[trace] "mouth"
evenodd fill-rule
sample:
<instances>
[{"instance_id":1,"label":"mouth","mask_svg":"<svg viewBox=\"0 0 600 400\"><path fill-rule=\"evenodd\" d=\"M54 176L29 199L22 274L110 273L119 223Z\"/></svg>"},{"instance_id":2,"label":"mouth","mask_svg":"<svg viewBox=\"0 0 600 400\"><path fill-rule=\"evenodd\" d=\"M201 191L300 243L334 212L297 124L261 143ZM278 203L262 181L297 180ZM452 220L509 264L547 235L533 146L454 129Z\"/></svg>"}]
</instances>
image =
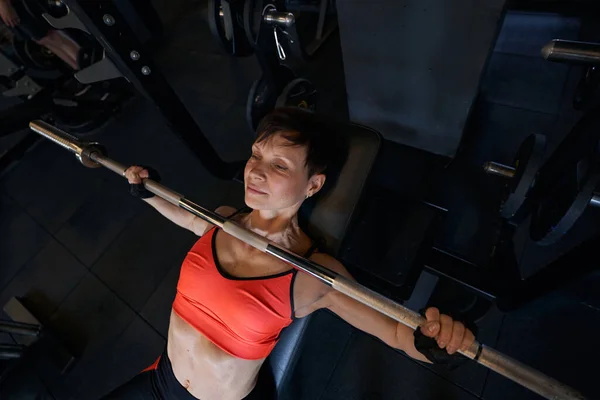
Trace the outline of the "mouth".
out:
<instances>
[{"instance_id":1,"label":"mouth","mask_svg":"<svg viewBox=\"0 0 600 400\"><path fill-rule=\"evenodd\" d=\"M263 191L252 185L248 185L247 187L247 191L250 193L258 195L266 195L267 193Z\"/></svg>"}]
</instances>

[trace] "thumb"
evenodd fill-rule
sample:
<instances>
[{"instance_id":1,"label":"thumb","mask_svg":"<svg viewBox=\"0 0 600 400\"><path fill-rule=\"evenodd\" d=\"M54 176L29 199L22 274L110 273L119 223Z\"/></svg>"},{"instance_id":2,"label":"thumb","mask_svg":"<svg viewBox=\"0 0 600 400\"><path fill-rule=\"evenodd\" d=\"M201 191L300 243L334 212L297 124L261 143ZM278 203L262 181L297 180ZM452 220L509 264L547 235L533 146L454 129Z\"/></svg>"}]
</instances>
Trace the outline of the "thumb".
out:
<instances>
[{"instance_id":1,"label":"thumb","mask_svg":"<svg viewBox=\"0 0 600 400\"><path fill-rule=\"evenodd\" d=\"M423 325L420 327L421 331L425 336L430 337L434 337L438 334L440 329L440 325L438 321L431 321L433 322L428 322Z\"/></svg>"}]
</instances>

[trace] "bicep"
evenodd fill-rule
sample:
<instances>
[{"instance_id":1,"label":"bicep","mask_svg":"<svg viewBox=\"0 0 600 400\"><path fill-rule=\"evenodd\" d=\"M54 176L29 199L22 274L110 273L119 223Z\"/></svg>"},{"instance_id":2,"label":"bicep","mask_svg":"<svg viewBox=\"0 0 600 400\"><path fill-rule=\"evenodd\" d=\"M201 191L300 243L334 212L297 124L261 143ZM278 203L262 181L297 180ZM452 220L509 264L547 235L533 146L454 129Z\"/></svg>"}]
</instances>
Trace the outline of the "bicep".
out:
<instances>
[{"instance_id":1,"label":"bicep","mask_svg":"<svg viewBox=\"0 0 600 400\"><path fill-rule=\"evenodd\" d=\"M210 230L214 225L207 222L199 217L195 216L191 221L190 228L188 228L198 236L202 236ZM232 214L236 212L236 208L229 206L221 206L214 210L218 214L222 216L227 217L231 216Z\"/></svg>"},{"instance_id":2,"label":"bicep","mask_svg":"<svg viewBox=\"0 0 600 400\"><path fill-rule=\"evenodd\" d=\"M328 309L356 328L377 337L389 345L394 344L396 341L398 323L392 319L369 307L325 285L321 286L325 288L319 294L319 298L312 304L311 311L324 308ZM324 260L320 264L349 279L355 280L340 262L331 257Z\"/></svg>"},{"instance_id":3,"label":"bicep","mask_svg":"<svg viewBox=\"0 0 600 400\"><path fill-rule=\"evenodd\" d=\"M333 312L352 326L378 338L388 345L395 346L397 341L397 333L398 323L389 317L337 291L332 291L328 296L328 309Z\"/></svg>"}]
</instances>

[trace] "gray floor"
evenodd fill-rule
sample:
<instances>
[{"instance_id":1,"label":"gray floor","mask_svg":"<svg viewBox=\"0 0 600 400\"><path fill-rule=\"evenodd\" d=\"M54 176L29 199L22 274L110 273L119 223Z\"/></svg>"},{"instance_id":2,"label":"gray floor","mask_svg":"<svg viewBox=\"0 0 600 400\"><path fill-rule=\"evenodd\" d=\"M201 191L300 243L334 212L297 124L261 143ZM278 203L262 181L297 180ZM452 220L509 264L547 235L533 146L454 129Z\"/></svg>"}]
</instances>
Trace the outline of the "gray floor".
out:
<instances>
[{"instance_id":1,"label":"gray floor","mask_svg":"<svg viewBox=\"0 0 600 400\"><path fill-rule=\"evenodd\" d=\"M58 376L56 368L43 358L34 361L35 368L19 375L11 384L28 388L13 399L95 399L149 365L164 348L168 320L181 260L195 239L192 234L175 227L144 204L128 196L126 183L106 170L87 170L64 151L49 142L42 142L25 155L22 161L0 178L0 305L13 296L26 296L35 312L82 356L69 374ZM296 399L537 399L534 395L474 364L450 373L419 364L324 312L318 318L323 330L311 332L310 347L300 359L297 369L302 384L292 389ZM165 6L169 43L157 56L164 73L221 156L231 161L245 157L253 137L244 119L246 93L260 72L254 59L236 59L221 54L212 41L198 5L190 2L180 14ZM598 350L593 345L600 322L600 299L597 288L600 278L597 274L542 303L508 315L492 310L479 325L481 340L590 394L592 399L600 397L595 381ZM122 162L151 165L160 171L164 183L208 208L223 204L241 206L243 189L237 183L220 181L209 175L188 148L166 128L159 114L142 98L130 103L117 118L92 137L107 146L111 156ZM346 114L341 63L334 45L310 73L323 89L322 110L341 118ZM338 71L337 79L331 79L320 67ZM486 89L501 98L504 87ZM497 54L517 65L521 60L512 56ZM557 106L544 100L548 109ZM0 340L10 342L11 338L3 335Z\"/></svg>"}]
</instances>

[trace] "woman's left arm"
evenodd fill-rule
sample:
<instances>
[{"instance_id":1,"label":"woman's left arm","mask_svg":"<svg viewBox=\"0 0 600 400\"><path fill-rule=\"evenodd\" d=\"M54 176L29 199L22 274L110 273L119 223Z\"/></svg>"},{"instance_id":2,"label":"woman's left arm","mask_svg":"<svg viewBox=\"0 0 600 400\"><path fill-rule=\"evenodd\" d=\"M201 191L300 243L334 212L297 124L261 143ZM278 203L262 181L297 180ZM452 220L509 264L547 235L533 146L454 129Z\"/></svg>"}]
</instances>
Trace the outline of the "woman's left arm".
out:
<instances>
[{"instance_id":1,"label":"woman's left arm","mask_svg":"<svg viewBox=\"0 0 600 400\"><path fill-rule=\"evenodd\" d=\"M414 330L343 294L321 284L320 287L314 284L314 290L319 292L314 303L308 305L305 314L324 308L328 309L355 327L378 338L391 347L402 350L411 357L426 362L430 361L414 347ZM474 340L474 335L461 322L453 321L448 315L440 314L437 309L432 307L426 310L427 322L420 329L424 335L435 339L440 348L444 348L451 355L460 349L466 350ZM339 261L330 256L322 255L315 261L352 280L352 277Z\"/></svg>"}]
</instances>

